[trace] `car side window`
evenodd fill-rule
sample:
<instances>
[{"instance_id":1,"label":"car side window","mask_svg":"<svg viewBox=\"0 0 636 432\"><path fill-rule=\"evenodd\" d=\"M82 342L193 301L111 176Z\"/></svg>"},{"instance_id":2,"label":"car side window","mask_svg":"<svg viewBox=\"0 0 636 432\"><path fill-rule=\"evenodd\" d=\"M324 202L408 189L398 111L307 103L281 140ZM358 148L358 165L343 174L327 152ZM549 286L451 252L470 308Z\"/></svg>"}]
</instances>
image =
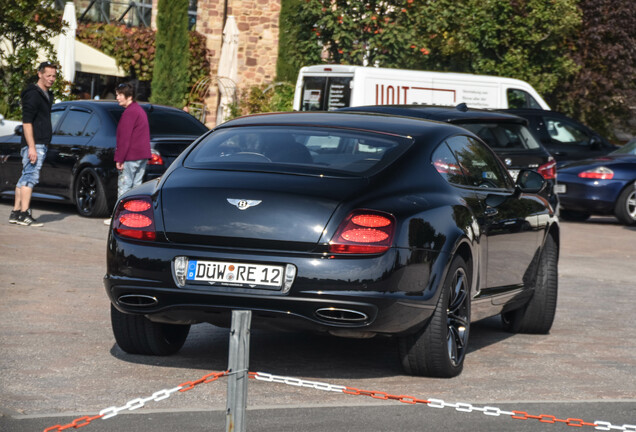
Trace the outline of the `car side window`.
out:
<instances>
[{"instance_id":1,"label":"car side window","mask_svg":"<svg viewBox=\"0 0 636 432\"><path fill-rule=\"evenodd\" d=\"M468 183L456 158L445 141L432 153L432 163L435 168L445 180L452 184L467 186Z\"/></svg>"},{"instance_id":2,"label":"car side window","mask_svg":"<svg viewBox=\"0 0 636 432\"><path fill-rule=\"evenodd\" d=\"M85 130L84 128L83 136L87 136L90 137L94 136L97 132L99 128L100 122L98 116L94 114L91 117L87 124Z\"/></svg>"},{"instance_id":3,"label":"car side window","mask_svg":"<svg viewBox=\"0 0 636 432\"><path fill-rule=\"evenodd\" d=\"M65 109L55 109L51 111L51 116L52 130L55 131L58 124L63 116L64 112L65 114Z\"/></svg>"},{"instance_id":4,"label":"car side window","mask_svg":"<svg viewBox=\"0 0 636 432\"><path fill-rule=\"evenodd\" d=\"M191 115L187 113L176 110L167 110L154 109L146 111L148 116L149 127L153 135L185 135L198 136L206 132L208 129ZM116 120L119 123L120 113Z\"/></svg>"},{"instance_id":5,"label":"car side window","mask_svg":"<svg viewBox=\"0 0 636 432\"><path fill-rule=\"evenodd\" d=\"M542 108L539 103L527 92L521 89L509 88L507 91L508 107L517 109L522 108L543 109Z\"/></svg>"},{"instance_id":6,"label":"car side window","mask_svg":"<svg viewBox=\"0 0 636 432\"><path fill-rule=\"evenodd\" d=\"M486 146L476 139L466 136L457 136L449 138L446 142L457 159L458 163L467 179L468 185L476 187L505 189L512 188L512 184L508 174L493 152Z\"/></svg>"},{"instance_id":7,"label":"car side window","mask_svg":"<svg viewBox=\"0 0 636 432\"><path fill-rule=\"evenodd\" d=\"M57 132L58 135L73 136L82 136L84 130L91 116L91 112L81 111L71 109L68 114L64 118Z\"/></svg>"},{"instance_id":8,"label":"car side window","mask_svg":"<svg viewBox=\"0 0 636 432\"><path fill-rule=\"evenodd\" d=\"M585 146L589 145L589 136L582 130L574 124L566 120L555 117L544 116L544 123L547 131L551 138L564 144L569 144Z\"/></svg>"}]
</instances>

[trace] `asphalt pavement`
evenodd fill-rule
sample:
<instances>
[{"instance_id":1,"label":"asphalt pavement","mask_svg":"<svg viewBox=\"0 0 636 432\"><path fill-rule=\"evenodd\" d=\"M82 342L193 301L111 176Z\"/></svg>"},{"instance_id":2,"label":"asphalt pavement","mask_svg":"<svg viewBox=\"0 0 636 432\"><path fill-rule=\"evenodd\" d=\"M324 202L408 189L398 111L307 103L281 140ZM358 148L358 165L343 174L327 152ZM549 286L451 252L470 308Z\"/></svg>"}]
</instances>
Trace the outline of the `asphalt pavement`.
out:
<instances>
[{"instance_id":1,"label":"asphalt pavement","mask_svg":"<svg viewBox=\"0 0 636 432\"><path fill-rule=\"evenodd\" d=\"M596 430L590 423L603 420L601 430L636 430L636 422L636 344L632 332L636 326L634 261L636 257L636 228L623 226L609 216L582 223L563 223L559 276L560 290L555 323L550 335L513 335L503 332L496 317L473 324L464 372L457 378L442 380L407 376L401 371L393 339L350 340L296 332L282 333L252 330L250 369L298 379L369 390L434 402L440 409L423 403L409 404L366 396L329 392L301 386L250 380L246 416L247 431L434 431L445 429L460 431L559 431L582 425L578 430ZM101 220L78 217L72 206L34 203L34 215L46 224L40 228L8 225L10 202L0 200L0 432L42 431L57 425L81 424L104 408L134 405L135 400L227 368L228 330L206 325L196 326L179 354L168 357L130 356L118 349L111 334L108 312L109 305L102 282L107 231ZM82 431L225 431L226 377L161 400L149 400L137 410L123 410L114 418L90 420ZM507 412L528 412L529 419L514 419Z\"/></svg>"}]
</instances>

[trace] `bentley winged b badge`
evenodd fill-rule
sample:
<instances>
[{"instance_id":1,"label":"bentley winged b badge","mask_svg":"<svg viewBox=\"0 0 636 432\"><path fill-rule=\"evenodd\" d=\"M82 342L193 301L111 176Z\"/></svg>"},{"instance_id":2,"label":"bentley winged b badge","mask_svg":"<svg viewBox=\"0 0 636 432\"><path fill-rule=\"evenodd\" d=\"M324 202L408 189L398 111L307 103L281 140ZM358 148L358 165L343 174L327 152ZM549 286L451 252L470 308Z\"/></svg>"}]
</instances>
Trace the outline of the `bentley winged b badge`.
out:
<instances>
[{"instance_id":1,"label":"bentley winged b badge","mask_svg":"<svg viewBox=\"0 0 636 432\"><path fill-rule=\"evenodd\" d=\"M245 210L249 208L257 205L261 203L263 201L259 200L251 200L241 199L227 198L227 201L231 204L235 206L240 210Z\"/></svg>"}]
</instances>

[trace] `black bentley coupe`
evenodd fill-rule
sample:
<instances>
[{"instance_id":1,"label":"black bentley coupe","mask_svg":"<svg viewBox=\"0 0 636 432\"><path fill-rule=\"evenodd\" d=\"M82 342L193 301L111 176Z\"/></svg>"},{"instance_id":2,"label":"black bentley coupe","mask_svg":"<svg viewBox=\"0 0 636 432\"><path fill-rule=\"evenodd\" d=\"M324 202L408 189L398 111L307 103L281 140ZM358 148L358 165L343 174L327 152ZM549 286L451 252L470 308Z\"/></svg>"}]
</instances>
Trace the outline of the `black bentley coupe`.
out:
<instances>
[{"instance_id":1,"label":"black bentley coupe","mask_svg":"<svg viewBox=\"0 0 636 432\"><path fill-rule=\"evenodd\" d=\"M232 120L203 135L179 156L163 176L122 196L116 207L108 241L105 287L110 300L113 332L120 348L131 354L166 355L179 351L192 325L204 322L229 327L232 309L252 310L254 326L276 329L308 330L346 337L394 336L399 339L399 356L407 374L450 377L460 374L468 347L471 322L501 313L504 328L512 332L549 333L556 312L559 224L552 208L541 194L547 181L535 171L521 170L515 182L492 150L470 131L454 125L380 114L336 112L255 115Z\"/></svg>"}]
</instances>

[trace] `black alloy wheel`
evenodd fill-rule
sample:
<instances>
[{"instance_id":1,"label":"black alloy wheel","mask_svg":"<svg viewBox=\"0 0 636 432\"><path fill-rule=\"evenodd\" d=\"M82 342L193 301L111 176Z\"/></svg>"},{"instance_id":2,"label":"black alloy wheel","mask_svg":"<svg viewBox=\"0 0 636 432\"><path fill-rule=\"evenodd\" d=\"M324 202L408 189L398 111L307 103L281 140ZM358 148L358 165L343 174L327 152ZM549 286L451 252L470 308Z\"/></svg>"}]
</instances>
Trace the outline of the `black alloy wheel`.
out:
<instances>
[{"instance_id":1,"label":"black alloy wheel","mask_svg":"<svg viewBox=\"0 0 636 432\"><path fill-rule=\"evenodd\" d=\"M401 337L399 342L401 360L404 368L407 373L415 375L450 378L459 375L463 368L464 359L467 351L470 326L470 293L471 279L467 264L461 256L456 256L452 262L448 274L444 283L436 309L427 326L414 334Z\"/></svg>"},{"instance_id":2,"label":"black alloy wheel","mask_svg":"<svg viewBox=\"0 0 636 432\"><path fill-rule=\"evenodd\" d=\"M466 351L470 324L469 319L469 295L470 287L468 284L468 278L464 267L458 267L454 274L450 287L451 288L449 305L447 311L447 325L448 329L447 338L447 346L449 359L453 367L459 366L463 361Z\"/></svg>"},{"instance_id":3,"label":"black alloy wheel","mask_svg":"<svg viewBox=\"0 0 636 432\"><path fill-rule=\"evenodd\" d=\"M165 356L173 354L179 351L185 342L189 333L190 325L182 325L152 322L143 315L126 314L119 311L111 304L111 324L114 336L118 346L124 351L130 354Z\"/></svg>"},{"instance_id":4,"label":"black alloy wheel","mask_svg":"<svg viewBox=\"0 0 636 432\"><path fill-rule=\"evenodd\" d=\"M108 207L104 188L95 170L91 168L84 168L76 178L74 186L74 199L79 215L87 217L105 217L108 213Z\"/></svg>"}]
</instances>

